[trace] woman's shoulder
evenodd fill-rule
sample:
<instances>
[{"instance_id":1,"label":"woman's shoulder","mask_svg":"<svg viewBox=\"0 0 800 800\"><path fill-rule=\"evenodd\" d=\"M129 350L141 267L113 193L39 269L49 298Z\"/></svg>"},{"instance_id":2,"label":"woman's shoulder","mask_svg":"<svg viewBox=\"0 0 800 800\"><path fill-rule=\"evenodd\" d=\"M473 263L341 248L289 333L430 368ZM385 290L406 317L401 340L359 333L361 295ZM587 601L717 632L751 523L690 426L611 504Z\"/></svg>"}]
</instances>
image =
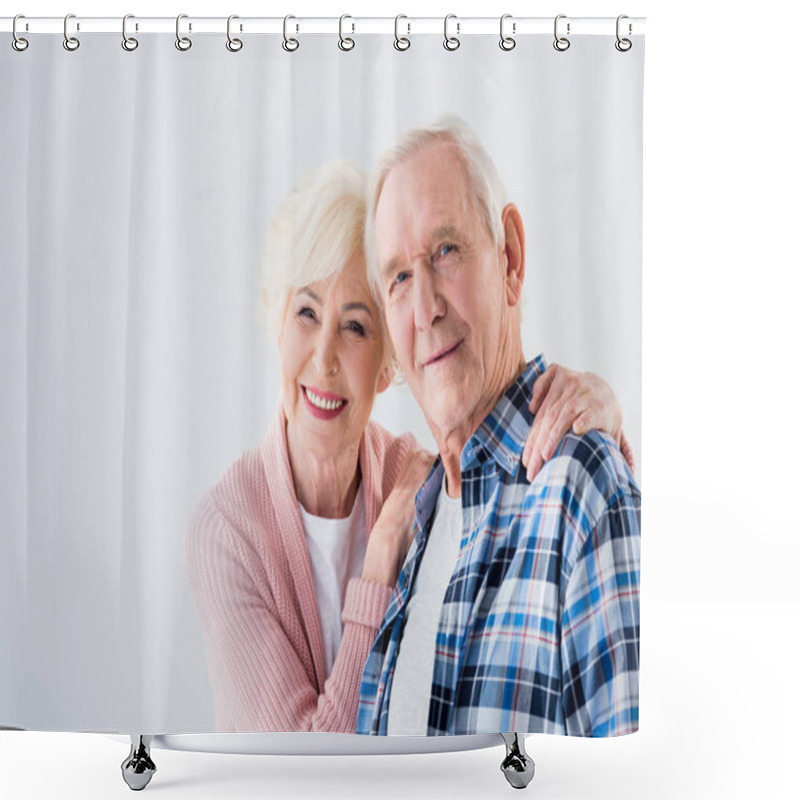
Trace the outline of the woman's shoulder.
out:
<instances>
[{"instance_id":1,"label":"woman's shoulder","mask_svg":"<svg viewBox=\"0 0 800 800\"><path fill-rule=\"evenodd\" d=\"M424 450L413 434L407 432L399 436L394 435L374 421L370 421L365 432L367 443L373 453L377 467L381 473L380 482L383 488L383 495L387 496L394 484L407 457L411 452Z\"/></svg>"},{"instance_id":2,"label":"woman's shoulder","mask_svg":"<svg viewBox=\"0 0 800 800\"><path fill-rule=\"evenodd\" d=\"M197 538L217 534L221 529L245 538L264 526L270 502L270 485L265 472L262 442L246 451L229 466L218 480L201 498L195 507L189 527L190 534Z\"/></svg>"},{"instance_id":3,"label":"woman's shoulder","mask_svg":"<svg viewBox=\"0 0 800 800\"><path fill-rule=\"evenodd\" d=\"M370 420L365 431L368 446L380 459L383 464L395 461L402 461L409 452L422 449L419 443L412 433L408 432L398 436L391 433L377 422Z\"/></svg>"}]
</instances>

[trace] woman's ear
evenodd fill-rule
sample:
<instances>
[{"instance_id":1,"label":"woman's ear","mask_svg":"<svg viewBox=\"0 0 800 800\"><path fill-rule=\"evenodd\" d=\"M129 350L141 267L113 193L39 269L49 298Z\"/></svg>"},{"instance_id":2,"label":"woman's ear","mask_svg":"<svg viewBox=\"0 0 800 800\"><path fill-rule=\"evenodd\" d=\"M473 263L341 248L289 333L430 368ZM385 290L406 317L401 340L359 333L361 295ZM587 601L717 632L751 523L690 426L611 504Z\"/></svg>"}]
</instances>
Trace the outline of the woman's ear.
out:
<instances>
[{"instance_id":1,"label":"woman's ear","mask_svg":"<svg viewBox=\"0 0 800 800\"><path fill-rule=\"evenodd\" d=\"M379 376L377 386L377 393L381 393L387 389L393 382L396 372L396 362L393 357L388 359Z\"/></svg>"},{"instance_id":2,"label":"woman's ear","mask_svg":"<svg viewBox=\"0 0 800 800\"><path fill-rule=\"evenodd\" d=\"M503 210L502 219L505 240L504 245L504 253L506 260L506 283L507 299L510 306L516 306L521 298L525 271L525 253L524 230L520 213L514 204L507 204Z\"/></svg>"}]
</instances>

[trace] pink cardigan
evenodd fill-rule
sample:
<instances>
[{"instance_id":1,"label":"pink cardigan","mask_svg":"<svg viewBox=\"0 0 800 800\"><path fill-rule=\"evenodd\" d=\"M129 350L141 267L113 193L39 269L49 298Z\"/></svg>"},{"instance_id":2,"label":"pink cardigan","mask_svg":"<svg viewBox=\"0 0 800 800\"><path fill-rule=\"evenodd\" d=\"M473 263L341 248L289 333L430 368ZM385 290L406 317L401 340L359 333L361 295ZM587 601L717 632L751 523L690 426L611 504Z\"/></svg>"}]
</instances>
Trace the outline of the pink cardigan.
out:
<instances>
[{"instance_id":1,"label":"pink cardigan","mask_svg":"<svg viewBox=\"0 0 800 800\"><path fill-rule=\"evenodd\" d=\"M342 612L343 634L330 677L326 680L325 654L309 556L288 458L284 412L280 410L262 443L240 457L201 500L193 516L186 538L187 569L206 638L209 671L215 691L217 731L309 731L354 732L362 671L393 590L359 578L349 581ZM362 438L359 455L366 510L366 528L368 537L408 452L419 445L410 433L396 439L375 422L369 422Z\"/></svg>"}]
</instances>

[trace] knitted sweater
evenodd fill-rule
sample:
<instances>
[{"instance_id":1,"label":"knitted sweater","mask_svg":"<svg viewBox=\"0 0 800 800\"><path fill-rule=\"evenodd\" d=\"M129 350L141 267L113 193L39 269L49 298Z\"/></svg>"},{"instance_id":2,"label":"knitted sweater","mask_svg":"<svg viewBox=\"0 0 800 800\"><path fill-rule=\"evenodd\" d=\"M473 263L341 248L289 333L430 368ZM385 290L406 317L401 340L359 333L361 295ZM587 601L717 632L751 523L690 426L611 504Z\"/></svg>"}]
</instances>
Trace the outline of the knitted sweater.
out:
<instances>
[{"instance_id":1,"label":"knitted sweater","mask_svg":"<svg viewBox=\"0 0 800 800\"><path fill-rule=\"evenodd\" d=\"M358 578L349 580L342 611L343 639L327 681L324 647L305 534L288 458L285 414L280 410L261 444L241 456L202 499L192 517L186 539L187 570L206 638L209 671L215 692L216 722L218 731L309 731L354 732L363 666L388 605L390 588ZM367 537L371 531L392 488L407 453L419 445L410 433L396 439L375 422L369 422L360 442L359 459L364 490Z\"/></svg>"}]
</instances>

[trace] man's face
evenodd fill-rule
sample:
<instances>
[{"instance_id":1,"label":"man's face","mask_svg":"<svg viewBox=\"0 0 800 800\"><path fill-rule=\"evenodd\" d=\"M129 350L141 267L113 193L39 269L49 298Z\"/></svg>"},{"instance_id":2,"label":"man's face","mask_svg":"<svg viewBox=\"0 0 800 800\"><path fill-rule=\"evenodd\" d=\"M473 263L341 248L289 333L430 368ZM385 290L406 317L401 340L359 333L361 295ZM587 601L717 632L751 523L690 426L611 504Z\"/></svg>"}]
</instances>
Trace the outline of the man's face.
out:
<instances>
[{"instance_id":1,"label":"man's face","mask_svg":"<svg viewBox=\"0 0 800 800\"><path fill-rule=\"evenodd\" d=\"M404 375L434 432L446 435L473 421L475 427L492 406L485 407L496 393L502 335L508 322L502 249L493 243L484 218L470 192L462 161L451 143L435 143L389 171L376 207L375 224L376 247L381 271L381 284L388 326Z\"/></svg>"}]
</instances>

